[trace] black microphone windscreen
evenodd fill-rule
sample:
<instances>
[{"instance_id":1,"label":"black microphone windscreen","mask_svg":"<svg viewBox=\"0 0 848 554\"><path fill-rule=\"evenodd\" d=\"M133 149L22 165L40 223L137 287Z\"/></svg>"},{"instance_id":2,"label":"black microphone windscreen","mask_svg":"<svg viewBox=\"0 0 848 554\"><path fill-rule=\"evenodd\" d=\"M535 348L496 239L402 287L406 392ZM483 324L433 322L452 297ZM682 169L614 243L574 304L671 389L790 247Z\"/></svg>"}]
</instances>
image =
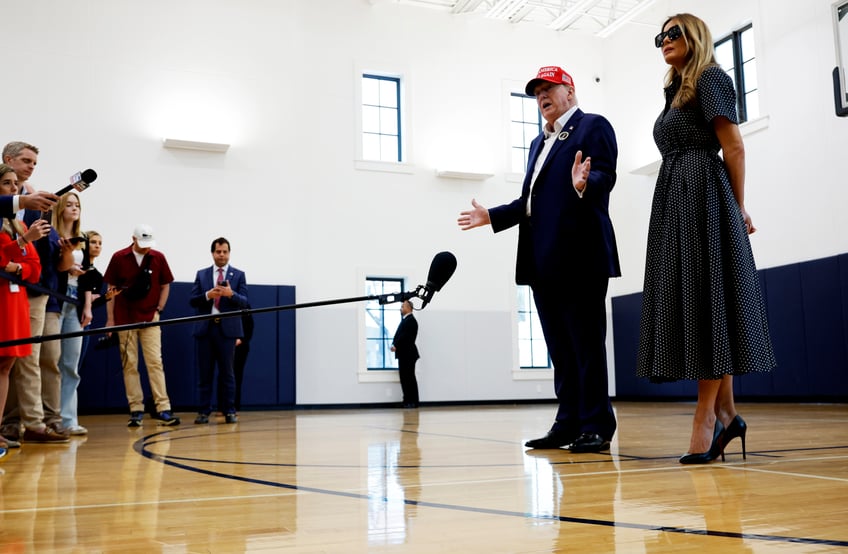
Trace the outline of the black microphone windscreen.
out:
<instances>
[{"instance_id":1,"label":"black microphone windscreen","mask_svg":"<svg viewBox=\"0 0 848 554\"><path fill-rule=\"evenodd\" d=\"M87 169L81 173L82 180L86 183L90 184L97 179L97 173L92 169Z\"/></svg>"},{"instance_id":2,"label":"black microphone windscreen","mask_svg":"<svg viewBox=\"0 0 848 554\"><path fill-rule=\"evenodd\" d=\"M62 196L72 190L80 192L86 189L97 177L97 173L92 169L87 169L82 172L78 173L71 177L72 182L55 193L58 196Z\"/></svg>"},{"instance_id":3,"label":"black microphone windscreen","mask_svg":"<svg viewBox=\"0 0 848 554\"><path fill-rule=\"evenodd\" d=\"M427 280L427 287L439 292L443 286L452 277L457 265L457 261L455 257L451 252L443 251L435 255L431 263Z\"/></svg>"}]
</instances>

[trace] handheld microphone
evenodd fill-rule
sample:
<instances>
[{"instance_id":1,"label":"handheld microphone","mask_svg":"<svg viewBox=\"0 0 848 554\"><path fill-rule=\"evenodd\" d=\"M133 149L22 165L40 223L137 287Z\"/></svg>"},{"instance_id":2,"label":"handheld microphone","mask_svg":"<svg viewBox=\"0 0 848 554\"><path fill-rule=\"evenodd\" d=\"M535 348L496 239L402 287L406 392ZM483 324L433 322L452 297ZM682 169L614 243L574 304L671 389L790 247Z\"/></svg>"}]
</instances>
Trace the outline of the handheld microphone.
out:
<instances>
[{"instance_id":1,"label":"handheld microphone","mask_svg":"<svg viewBox=\"0 0 848 554\"><path fill-rule=\"evenodd\" d=\"M423 288L422 301L422 310L430 302L435 292L438 292L451 277L455 271L457 265L457 261L455 257L451 252L443 251L435 255L433 259L428 273L427 282Z\"/></svg>"},{"instance_id":2,"label":"handheld microphone","mask_svg":"<svg viewBox=\"0 0 848 554\"><path fill-rule=\"evenodd\" d=\"M76 173L70 177L70 184L62 188L62 189L55 193L57 196L61 196L73 190L80 192L88 188L97 178L97 173L92 169L87 169L84 171Z\"/></svg>"}]
</instances>

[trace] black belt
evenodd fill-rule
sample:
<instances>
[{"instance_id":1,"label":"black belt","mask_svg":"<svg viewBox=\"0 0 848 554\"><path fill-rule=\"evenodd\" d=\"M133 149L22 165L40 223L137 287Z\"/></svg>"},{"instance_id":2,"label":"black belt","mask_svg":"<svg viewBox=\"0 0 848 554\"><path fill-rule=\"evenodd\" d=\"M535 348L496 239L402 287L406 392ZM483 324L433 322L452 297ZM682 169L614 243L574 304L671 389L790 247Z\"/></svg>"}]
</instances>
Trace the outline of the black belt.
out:
<instances>
[{"instance_id":1,"label":"black belt","mask_svg":"<svg viewBox=\"0 0 848 554\"><path fill-rule=\"evenodd\" d=\"M211 322L216 324L220 324L222 320L222 318L213 318L211 321Z\"/></svg>"}]
</instances>

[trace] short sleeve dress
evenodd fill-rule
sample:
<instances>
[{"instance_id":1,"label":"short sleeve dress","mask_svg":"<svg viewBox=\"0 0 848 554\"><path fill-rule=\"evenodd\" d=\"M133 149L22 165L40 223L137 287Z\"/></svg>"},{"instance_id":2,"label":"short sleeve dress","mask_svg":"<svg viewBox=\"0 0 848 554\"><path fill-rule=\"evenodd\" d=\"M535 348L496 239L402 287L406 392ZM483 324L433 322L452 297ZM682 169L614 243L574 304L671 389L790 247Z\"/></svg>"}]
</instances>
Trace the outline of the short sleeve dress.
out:
<instances>
[{"instance_id":1,"label":"short sleeve dress","mask_svg":"<svg viewBox=\"0 0 848 554\"><path fill-rule=\"evenodd\" d=\"M665 107L655 123L653 135L662 156L662 163L655 189L649 227L637 367L637 375L658 382L682 380L719 379L723 376L769 371L776 366L758 277L749 240L740 209L733 194L725 164L719 155L720 144L711 124L714 118L722 116L737 124L735 92L731 78L717 65L704 70L697 83L697 102L680 109L671 107L671 102L680 85L676 82L665 89Z\"/></svg>"}]
</instances>

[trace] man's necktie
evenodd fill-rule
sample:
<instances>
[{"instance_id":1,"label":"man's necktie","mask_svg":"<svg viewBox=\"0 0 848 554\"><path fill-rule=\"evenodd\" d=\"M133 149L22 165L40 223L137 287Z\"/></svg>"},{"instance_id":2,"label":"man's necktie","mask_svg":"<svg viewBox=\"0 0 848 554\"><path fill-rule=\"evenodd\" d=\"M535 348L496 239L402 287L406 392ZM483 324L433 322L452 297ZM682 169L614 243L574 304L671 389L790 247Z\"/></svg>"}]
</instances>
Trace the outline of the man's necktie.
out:
<instances>
[{"instance_id":1,"label":"man's necktie","mask_svg":"<svg viewBox=\"0 0 848 554\"><path fill-rule=\"evenodd\" d=\"M220 285L224 281L223 276L223 268L219 267L217 270L218 274L217 281L216 285ZM220 311L220 301L221 297L219 296L214 299L214 307Z\"/></svg>"}]
</instances>

